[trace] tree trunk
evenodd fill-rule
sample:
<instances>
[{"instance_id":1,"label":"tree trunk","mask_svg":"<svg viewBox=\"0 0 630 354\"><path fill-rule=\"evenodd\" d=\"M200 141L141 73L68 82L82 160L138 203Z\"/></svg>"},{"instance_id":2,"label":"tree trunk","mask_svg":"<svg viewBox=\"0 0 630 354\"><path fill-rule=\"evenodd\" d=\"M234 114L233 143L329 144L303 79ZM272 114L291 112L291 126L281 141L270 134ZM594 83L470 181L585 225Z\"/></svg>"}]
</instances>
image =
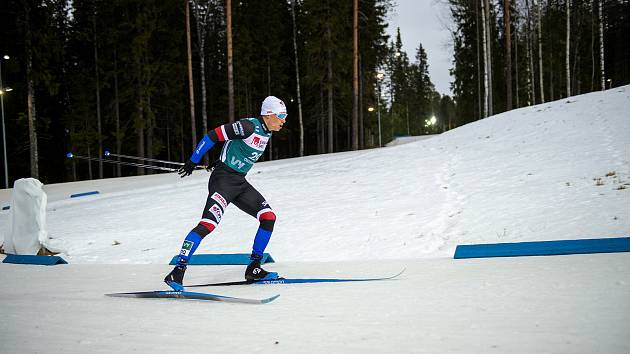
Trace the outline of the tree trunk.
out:
<instances>
[{"instance_id":1,"label":"tree trunk","mask_svg":"<svg viewBox=\"0 0 630 354\"><path fill-rule=\"evenodd\" d=\"M359 103L358 102L359 110L359 125L358 129L359 133L359 149L365 148L364 128L364 74L362 58L361 54L359 53Z\"/></svg>"},{"instance_id":2,"label":"tree trunk","mask_svg":"<svg viewBox=\"0 0 630 354\"><path fill-rule=\"evenodd\" d=\"M571 97L571 85L570 62L570 4L570 0L566 0L566 56L565 60L566 78L566 91L567 97Z\"/></svg>"},{"instance_id":3,"label":"tree trunk","mask_svg":"<svg viewBox=\"0 0 630 354\"><path fill-rule=\"evenodd\" d=\"M227 54L228 88L228 114L229 122L234 122L235 118L234 99L233 65L232 40L232 17L231 0L226 0L226 22L227 50Z\"/></svg>"},{"instance_id":4,"label":"tree trunk","mask_svg":"<svg viewBox=\"0 0 630 354\"><path fill-rule=\"evenodd\" d=\"M325 114L324 97L324 86L323 82L320 82L320 116L318 120L317 119L318 125L318 153L322 154L325 153L325 125L326 118Z\"/></svg>"},{"instance_id":5,"label":"tree trunk","mask_svg":"<svg viewBox=\"0 0 630 354\"><path fill-rule=\"evenodd\" d=\"M578 79L582 77L582 68L581 61L582 57L579 55L580 49L581 36L582 32L578 30L574 36L573 63L571 69L571 95L581 95L581 81ZM575 21L574 24L574 28L581 28L581 23L580 12L577 12L574 16Z\"/></svg>"},{"instance_id":6,"label":"tree trunk","mask_svg":"<svg viewBox=\"0 0 630 354\"><path fill-rule=\"evenodd\" d=\"M28 92L27 102L28 112L29 144L30 142L30 165L31 177L38 179L39 178L38 157L37 132L36 125L36 110L35 99L34 84L32 76L32 59L30 53L27 62Z\"/></svg>"},{"instance_id":7,"label":"tree trunk","mask_svg":"<svg viewBox=\"0 0 630 354\"><path fill-rule=\"evenodd\" d=\"M487 27L486 35L487 35L487 57L488 67L488 114L493 116L493 91L492 58L492 35L491 31L492 27L491 24L493 23L491 18L490 5L489 0L485 0L485 7Z\"/></svg>"},{"instance_id":8,"label":"tree trunk","mask_svg":"<svg viewBox=\"0 0 630 354\"><path fill-rule=\"evenodd\" d=\"M144 157L145 155L145 149L144 147L145 143L144 134L144 128L140 127L136 127L137 145L137 152L139 157ZM138 166L137 170L137 174L140 175L144 175L145 173L144 169ZM144 162L144 159L140 161Z\"/></svg>"},{"instance_id":9,"label":"tree trunk","mask_svg":"<svg viewBox=\"0 0 630 354\"><path fill-rule=\"evenodd\" d=\"M208 25L207 21L209 10L209 4L206 5L206 10L202 17L199 11L199 5L195 4L194 14L196 21L197 41L198 41L200 65L201 89L201 101L202 105L201 109L202 123L202 130L203 134L206 134L208 130L207 113L207 94L205 72L205 45L206 29ZM209 156L206 154L203 158L205 166L209 165Z\"/></svg>"},{"instance_id":10,"label":"tree trunk","mask_svg":"<svg viewBox=\"0 0 630 354\"><path fill-rule=\"evenodd\" d=\"M151 104L151 98L150 93L147 97L145 110L146 122L146 156L150 159L154 159L153 142L155 123L154 115L152 111ZM148 168L146 171L147 174L153 174L154 170Z\"/></svg>"},{"instance_id":11,"label":"tree trunk","mask_svg":"<svg viewBox=\"0 0 630 354\"><path fill-rule=\"evenodd\" d=\"M122 139L120 129L120 112L118 90L118 82L117 59L117 52L115 48L114 53L114 106L115 110L116 148L116 154L119 155L121 154L122 143ZM116 176L119 177L122 175L121 170L121 165L116 163ZM117 157L117 161L120 161L120 157Z\"/></svg>"},{"instance_id":12,"label":"tree trunk","mask_svg":"<svg viewBox=\"0 0 630 354\"><path fill-rule=\"evenodd\" d=\"M512 109L512 73L511 50L511 30L510 7L511 5L510 0L504 0L504 16L505 36L506 58L506 81L507 103L507 109L508 111Z\"/></svg>"},{"instance_id":13,"label":"tree trunk","mask_svg":"<svg viewBox=\"0 0 630 354\"><path fill-rule=\"evenodd\" d=\"M72 169L73 181L77 181L77 175L76 164L76 160L74 159L72 159Z\"/></svg>"},{"instance_id":14,"label":"tree trunk","mask_svg":"<svg viewBox=\"0 0 630 354\"><path fill-rule=\"evenodd\" d=\"M390 85L389 90L390 88L390 123L391 121L390 128L390 134L391 140L389 141L394 141L394 107L393 102L394 104L393 97L393 93L394 95L392 76L390 75L389 81Z\"/></svg>"},{"instance_id":15,"label":"tree trunk","mask_svg":"<svg viewBox=\"0 0 630 354\"><path fill-rule=\"evenodd\" d=\"M96 28L96 11L94 8L93 19L93 38L95 74L96 94L97 133L98 145L98 154L99 158L98 165L99 171L98 176L99 180L103 178L103 163L102 159L103 149L102 128L101 115L100 92L99 68L98 59L98 44Z\"/></svg>"},{"instance_id":16,"label":"tree trunk","mask_svg":"<svg viewBox=\"0 0 630 354\"><path fill-rule=\"evenodd\" d=\"M477 85L478 90L477 94L478 98L477 105L478 103L478 115L477 119L480 119L485 113L481 108L485 106L482 104L481 91L481 70L480 55L480 51L479 20L479 1L475 1L476 25L476 43L477 65ZM484 58L484 66L485 64L485 56ZM484 77L484 84L485 82L485 75ZM483 14L481 18L484 18ZM484 54L485 52L485 46L484 48Z\"/></svg>"},{"instance_id":17,"label":"tree trunk","mask_svg":"<svg viewBox=\"0 0 630 354\"><path fill-rule=\"evenodd\" d=\"M184 139L184 133L183 128L184 116L183 112L180 111L178 114L179 118L179 124L178 129L180 140L180 145L179 143L180 148L179 155L179 161L185 161L185 155L184 146L185 148Z\"/></svg>"},{"instance_id":18,"label":"tree trunk","mask_svg":"<svg viewBox=\"0 0 630 354\"><path fill-rule=\"evenodd\" d=\"M407 131L407 135L409 136L411 135L410 130L409 113L408 100L406 103L406 111L405 109L406 115ZM444 118L442 121L444 125ZM443 130L444 132L444 127Z\"/></svg>"},{"instance_id":19,"label":"tree trunk","mask_svg":"<svg viewBox=\"0 0 630 354\"><path fill-rule=\"evenodd\" d=\"M595 19L594 12L595 14L594 4L594 0L591 0L590 6L591 12L591 47L590 45L591 53L591 86L590 91L594 91L595 87L595 73L596 69L595 54Z\"/></svg>"},{"instance_id":20,"label":"tree trunk","mask_svg":"<svg viewBox=\"0 0 630 354\"><path fill-rule=\"evenodd\" d=\"M353 98L352 121L352 150L358 150L359 146L358 115L359 108L358 91L359 90L358 83L358 0L354 0L353 13Z\"/></svg>"},{"instance_id":21,"label":"tree trunk","mask_svg":"<svg viewBox=\"0 0 630 354\"><path fill-rule=\"evenodd\" d=\"M529 30L526 30L526 59L525 57L527 88L527 98L528 100L527 105L534 105L534 91L533 84L534 86L532 75L532 65L533 67Z\"/></svg>"},{"instance_id":22,"label":"tree trunk","mask_svg":"<svg viewBox=\"0 0 630 354\"><path fill-rule=\"evenodd\" d=\"M137 156L142 158L145 157L145 149L144 126L144 96L142 84L142 75L140 75L138 79L137 87L138 101L136 105L136 119L135 123L136 131L136 138ZM137 175L144 175L144 168L137 167ZM140 161L144 162L143 160Z\"/></svg>"},{"instance_id":23,"label":"tree trunk","mask_svg":"<svg viewBox=\"0 0 630 354\"><path fill-rule=\"evenodd\" d=\"M30 167L31 177L39 180L38 155L37 139L36 118L35 96L33 75L32 62L30 19L30 9L28 3L25 1L25 29L26 69L27 91L27 108L28 124L30 153Z\"/></svg>"},{"instance_id":24,"label":"tree trunk","mask_svg":"<svg viewBox=\"0 0 630 354\"><path fill-rule=\"evenodd\" d=\"M599 70L601 78L602 91L606 90L606 73L604 70L604 13L602 8L604 0L599 0Z\"/></svg>"},{"instance_id":25,"label":"tree trunk","mask_svg":"<svg viewBox=\"0 0 630 354\"><path fill-rule=\"evenodd\" d=\"M483 114L483 118L488 117L489 108L488 106L489 98L488 100L489 90L489 72L487 45L486 27L487 27L485 7L485 0L481 0L482 27L483 47L484 69L484 93Z\"/></svg>"},{"instance_id":26,"label":"tree trunk","mask_svg":"<svg viewBox=\"0 0 630 354\"><path fill-rule=\"evenodd\" d=\"M531 24L531 16L529 2L530 1L526 0L526 5L527 27L526 34L527 48L527 58L528 90L529 100L528 105L533 105L536 103L535 92L535 81L534 58L533 60L534 52L532 35Z\"/></svg>"},{"instance_id":27,"label":"tree trunk","mask_svg":"<svg viewBox=\"0 0 630 354\"><path fill-rule=\"evenodd\" d=\"M550 101L553 101L555 99L555 95L554 82L555 84L554 75L554 41L550 39L549 43L549 47L547 52L548 56L548 60L549 76L549 88L548 92L549 94L548 96Z\"/></svg>"},{"instance_id":28,"label":"tree trunk","mask_svg":"<svg viewBox=\"0 0 630 354\"><path fill-rule=\"evenodd\" d=\"M169 161L173 161L171 158L171 153L170 134L170 112L168 108L167 107L165 117L166 115L166 138L167 158L165 158Z\"/></svg>"},{"instance_id":29,"label":"tree trunk","mask_svg":"<svg viewBox=\"0 0 630 354\"><path fill-rule=\"evenodd\" d=\"M519 78L518 54L519 37L518 39L518 28L519 27L515 26L514 37L514 58L515 90L515 98L516 100L515 107L518 108L520 107L520 94L519 85L520 87Z\"/></svg>"},{"instance_id":30,"label":"tree trunk","mask_svg":"<svg viewBox=\"0 0 630 354\"><path fill-rule=\"evenodd\" d=\"M295 15L295 0L292 0L291 3L292 18L293 24L293 43L295 63L296 79L297 98L298 108L298 117L300 129L300 134L299 157L304 156L304 129L302 111L302 109L300 83L299 66L297 46L297 33Z\"/></svg>"},{"instance_id":31,"label":"tree trunk","mask_svg":"<svg viewBox=\"0 0 630 354\"><path fill-rule=\"evenodd\" d=\"M543 103L545 102L544 89L543 68L542 53L542 43L541 24L542 20L540 8L540 1L538 3L534 0L534 3L537 8L537 15L538 37L538 48L539 70L539 80L540 92L541 102Z\"/></svg>"},{"instance_id":32,"label":"tree trunk","mask_svg":"<svg viewBox=\"0 0 630 354\"><path fill-rule=\"evenodd\" d=\"M88 179L91 180L93 179L92 162L91 157L92 159L91 152L91 145L88 139L87 143L87 147L88 167ZM86 131L88 128L88 123L86 120Z\"/></svg>"},{"instance_id":33,"label":"tree trunk","mask_svg":"<svg viewBox=\"0 0 630 354\"><path fill-rule=\"evenodd\" d=\"M334 152L334 129L333 106L333 88L332 51L332 35L330 25L330 23L328 23L326 31L327 41L327 84L328 106L328 152L330 153Z\"/></svg>"},{"instance_id":34,"label":"tree trunk","mask_svg":"<svg viewBox=\"0 0 630 354\"><path fill-rule=\"evenodd\" d=\"M191 135L192 149L194 150L197 144L196 133L195 107L194 98L193 74L192 67L192 52L191 43L190 22L189 5L188 0L184 0L185 2L186 33L187 43L188 74L189 96L190 107L191 127Z\"/></svg>"}]
</instances>

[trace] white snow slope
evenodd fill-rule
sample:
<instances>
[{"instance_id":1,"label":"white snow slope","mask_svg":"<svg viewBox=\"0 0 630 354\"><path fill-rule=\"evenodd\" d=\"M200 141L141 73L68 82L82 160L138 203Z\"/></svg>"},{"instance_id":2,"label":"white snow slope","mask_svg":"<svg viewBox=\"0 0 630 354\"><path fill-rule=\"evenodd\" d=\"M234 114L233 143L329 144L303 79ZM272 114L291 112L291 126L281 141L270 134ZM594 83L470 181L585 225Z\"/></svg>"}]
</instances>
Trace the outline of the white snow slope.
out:
<instances>
[{"instance_id":1,"label":"white snow slope","mask_svg":"<svg viewBox=\"0 0 630 354\"><path fill-rule=\"evenodd\" d=\"M102 293L163 288L161 280L187 232L198 222L206 197L207 172L197 172L184 180L173 174L69 183L44 186L48 196L48 233L70 265L45 268L0 264L0 312L6 315L0 325L0 352L157 352L182 349L197 352L398 352L630 352L630 253L467 260L451 260L457 244L509 242L630 236L630 85L603 92L593 93L500 114L426 140L386 148L258 163L247 178L269 201L279 218L268 250L278 262L267 267L290 277L377 276L408 268L399 280L376 283L219 288L201 290L233 296L262 297L278 293L282 296L271 304L257 306L160 300L116 299L102 297ZM197 253L248 253L258 222L230 205L219 228L203 242ZM190 267L186 280L192 282L239 280L243 267ZM9 211L0 211L0 236L9 232ZM101 194L70 200L70 194L94 190ZM0 191L0 206L9 204L10 190Z\"/></svg>"}]
</instances>

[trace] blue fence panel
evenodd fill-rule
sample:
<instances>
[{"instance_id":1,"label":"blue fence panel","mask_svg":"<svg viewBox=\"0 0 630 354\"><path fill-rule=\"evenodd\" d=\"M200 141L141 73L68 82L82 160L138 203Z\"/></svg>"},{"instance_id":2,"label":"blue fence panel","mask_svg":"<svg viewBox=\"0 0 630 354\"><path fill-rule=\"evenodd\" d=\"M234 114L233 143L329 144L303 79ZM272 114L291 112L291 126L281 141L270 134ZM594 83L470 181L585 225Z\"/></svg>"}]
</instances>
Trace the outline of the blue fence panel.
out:
<instances>
[{"instance_id":1,"label":"blue fence panel","mask_svg":"<svg viewBox=\"0 0 630 354\"><path fill-rule=\"evenodd\" d=\"M579 254L623 252L630 252L630 237L616 238L584 239L574 240L548 241L529 242L488 244L458 245L454 255L454 259L497 257L534 256Z\"/></svg>"}]
</instances>

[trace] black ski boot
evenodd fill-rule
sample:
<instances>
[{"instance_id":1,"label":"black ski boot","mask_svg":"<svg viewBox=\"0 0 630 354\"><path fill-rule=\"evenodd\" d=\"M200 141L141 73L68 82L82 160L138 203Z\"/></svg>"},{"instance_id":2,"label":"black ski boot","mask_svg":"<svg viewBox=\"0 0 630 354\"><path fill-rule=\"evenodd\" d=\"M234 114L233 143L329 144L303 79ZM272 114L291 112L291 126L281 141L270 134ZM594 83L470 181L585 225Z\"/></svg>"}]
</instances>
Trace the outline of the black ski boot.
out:
<instances>
[{"instance_id":1,"label":"black ski boot","mask_svg":"<svg viewBox=\"0 0 630 354\"><path fill-rule=\"evenodd\" d=\"M164 278L164 282L176 291L183 291L184 289L183 284L183 280L184 274L186 270L186 265L178 265Z\"/></svg>"},{"instance_id":2,"label":"black ski boot","mask_svg":"<svg viewBox=\"0 0 630 354\"><path fill-rule=\"evenodd\" d=\"M262 256L252 255L250 258L250 262L245 272L245 279L249 281L272 280L279 279L278 273L274 272L268 272L261 267L261 260Z\"/></svg>"}]
</instances>

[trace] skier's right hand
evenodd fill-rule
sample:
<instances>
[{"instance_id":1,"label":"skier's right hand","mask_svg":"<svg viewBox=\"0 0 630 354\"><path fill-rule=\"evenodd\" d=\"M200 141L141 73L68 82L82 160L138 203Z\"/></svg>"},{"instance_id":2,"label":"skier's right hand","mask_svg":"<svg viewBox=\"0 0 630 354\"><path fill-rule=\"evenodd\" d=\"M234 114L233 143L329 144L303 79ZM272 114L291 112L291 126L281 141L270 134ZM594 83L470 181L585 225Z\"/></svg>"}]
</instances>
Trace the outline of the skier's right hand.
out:
<instances>
[{"instance_id":1,"label":"skier's right hand","mask_svg":"<svg viewBox=\"0 0 630 354\"><path fill-rule=\"evenodd\" d=\"M177 172L181 177L182 178L191 175L197 164L192 161L189 159Z\"/></svg>"}]
</instances>

